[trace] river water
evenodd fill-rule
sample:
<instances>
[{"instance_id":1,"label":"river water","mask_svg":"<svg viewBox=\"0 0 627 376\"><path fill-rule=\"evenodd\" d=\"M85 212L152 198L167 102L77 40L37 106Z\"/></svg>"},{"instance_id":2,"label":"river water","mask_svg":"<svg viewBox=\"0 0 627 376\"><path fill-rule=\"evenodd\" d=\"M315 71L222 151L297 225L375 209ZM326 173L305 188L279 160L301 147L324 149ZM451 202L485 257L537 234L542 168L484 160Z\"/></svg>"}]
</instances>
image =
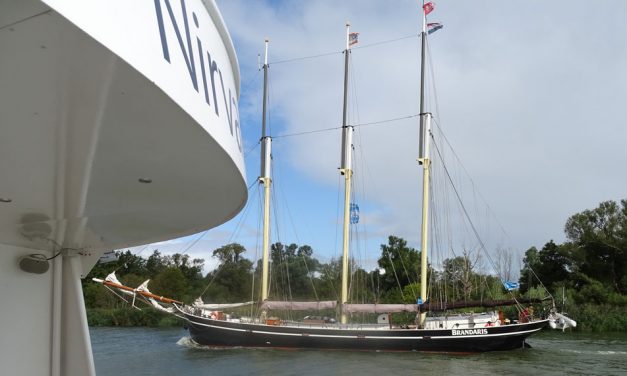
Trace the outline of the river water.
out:
<instances>
[{"instance_id":1,"label":"river water","mask_svg":"<svg viewBox=\"0 0 627 376\"><path fill-rule=\"evenodd\" d=\"M99 376L144 375L349 375L527 375L540 376L563 375L618 375L627 376L627 333L584 334L555 331L546 331L529 338L530 349L470 355L456 355L413 353L397 353L334 351L254 349L213 349L197 346L190 340L186 331L181 329L123 328L90 328L96 371Z\"/></svg>"}]
</instances>

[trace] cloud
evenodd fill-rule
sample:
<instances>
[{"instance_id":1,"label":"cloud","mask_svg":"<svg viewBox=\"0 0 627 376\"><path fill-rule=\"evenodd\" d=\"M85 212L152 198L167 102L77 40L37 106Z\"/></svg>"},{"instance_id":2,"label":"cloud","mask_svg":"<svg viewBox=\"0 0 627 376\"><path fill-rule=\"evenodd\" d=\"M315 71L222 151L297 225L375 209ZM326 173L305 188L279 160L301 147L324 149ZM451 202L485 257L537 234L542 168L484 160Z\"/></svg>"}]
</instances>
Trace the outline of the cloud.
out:
<instances>
[{"instance_id":1,"label":"cloud","mask_svg":"<svg viewBox=\"0 0 627 376\"><path fill-rule=\"evenodd\" d=\"M531 246L540 246L549 240L563 241L562 225L570 215L606 200L623 198L627 177L623 172L627 154L623 144L627 136L622 110L627 91L627 54L621 46L627 31L621 16L627 9L627 3L614 0L593 5L583 1L530 2L513 3L489 0L468 2L440 2L430 17L446 26L430 37L429 48L436 91L429 90L428 105L473 179L474 185L459 171L455 176L466 198L485 197L491 209L473 207L472 213L493 244L506 242L519 253ZM260 138L261 88L257 59L265 37L270 37L270 124L273 136L341 126L342 98L344 23L350 19L353 30L361 33L359 47L412 35L419 31L419 9L415 1L240 1L217 1L235 44L241 66L242 84L240 107L245 142L249 148ZM356 194L362 202L362 214L372 240L369 246L374 253L390 233L404 237L415 247L419 246L421 174L417 161L418 118L376 126L356 128ZM338 189L340 130L274 139L274 156L287 180L282 187L298 197L296 226L302 225L311 236L301 240L330 255L338 242L333 228L327 226L336 215L334 190ZM407 38L352 51L349 123L358 124L412 115L419 113L419 38ZM437 209L450 210L438 218L451 224L449 230L441 229L442 240L465 237L468 246L474 243L459 209L441 201ZM256 178L258 161L253 152L248 158L249 179ZM325 56L288 62L284 60L321 54ZM445 180L436 180L443 192Z\"/></svg>"}]
</instances>

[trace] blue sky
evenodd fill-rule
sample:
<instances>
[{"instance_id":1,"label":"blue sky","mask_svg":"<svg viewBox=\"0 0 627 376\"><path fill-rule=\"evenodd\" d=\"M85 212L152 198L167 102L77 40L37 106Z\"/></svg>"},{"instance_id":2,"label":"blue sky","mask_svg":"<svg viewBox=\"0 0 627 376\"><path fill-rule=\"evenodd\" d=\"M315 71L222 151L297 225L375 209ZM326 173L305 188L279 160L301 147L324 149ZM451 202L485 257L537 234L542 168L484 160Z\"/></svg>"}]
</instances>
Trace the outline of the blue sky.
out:
<instances>
[{"instance_id":1,"label":"blue sky","mask_svg":"<svg viewBox=\"0 0 627 376\"><path fill-rule=\"evenodd\" d=\"M475 1L438 1L429 21L443 22L445 28L430 36L430 54L433 64L429 79L428 105L463 164L463 169L450 160L463 196L480 202L467 204L488 248L505 249L513 255L515 270L523 252L531 246L541 247L547 240L564 241L563 226L568 216L604 201L625 198L627 153L624 103L627 96L627 53L624 49L626 2L614 0L593 3L581 0L506 2L495 0ZM347 19L360 34L360 46L398 39L397 41L353 50L349 123L358 124L418 114L419 38L401 38L417 34L420 28L419 7L416 1L337 0L271 1L217 0L235 45L241 69L240 115L246 152L254 147L260 136L262 75L258 70L257 55L263 51L264 37L270 37L270 62L342 51ZM357 258L372 267L388 234L404 237L418 249L421 183L417 155L417 118L357 129L356 133L356 183L362 221ZM279 230L272 240L312 245L316 256L324 260L339 256L338 206L340 130L303 136L276 138L273 145ZM341 126L343 55L336 53L314 58L270 65L270 125L273 136ZM156 248L166 253L185 251L212 264L210 251L233 240L245 245L254 259L259 215L256 186L250 193L252 205L240 230L233 235L239 218L210 231L192 247L188 248L199 235L148 246L142 255ZM435 206L445 212L438 217L450 226L439 226L435 236L441 248L474 249L478 248L454 205L442 198ZM258 147L246 156L248 180L252 183L259 174ZM438 198L452 194L436 177Z\"/></svg>"}]
</instances>

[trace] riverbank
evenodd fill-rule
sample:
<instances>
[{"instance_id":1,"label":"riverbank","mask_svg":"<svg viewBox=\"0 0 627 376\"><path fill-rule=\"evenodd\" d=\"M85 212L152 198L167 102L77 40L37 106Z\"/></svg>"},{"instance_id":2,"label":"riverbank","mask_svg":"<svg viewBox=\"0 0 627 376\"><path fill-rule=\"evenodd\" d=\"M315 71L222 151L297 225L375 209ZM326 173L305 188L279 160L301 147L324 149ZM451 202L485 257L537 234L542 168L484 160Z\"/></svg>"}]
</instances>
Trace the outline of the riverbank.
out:
<instances>
[{"instance_id":1,"label":"riverbank","mask_svg":"<svg viewBox=\"0 0 627 376\"><path fill-rule=\"evenodd\" d=\"M592 332L596 333L613 332L627 332L627 307L622 305L596 304L585 304L571 306L567 313L569 317L573 318L578 324L574 331L588 333Z\"/></svg>"}]
</instances>

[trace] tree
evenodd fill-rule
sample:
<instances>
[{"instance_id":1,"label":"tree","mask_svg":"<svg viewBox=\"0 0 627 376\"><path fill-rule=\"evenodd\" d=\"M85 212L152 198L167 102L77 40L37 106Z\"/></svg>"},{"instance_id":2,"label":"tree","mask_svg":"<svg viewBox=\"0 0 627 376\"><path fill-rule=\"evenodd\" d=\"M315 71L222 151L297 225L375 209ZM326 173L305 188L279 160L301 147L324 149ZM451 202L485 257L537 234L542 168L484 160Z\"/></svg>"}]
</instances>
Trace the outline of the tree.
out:
<instances>
[{"instance_id":1,"label":"tree","mask_svg":"<svg viewBox=\"0 0 627 376\"><path fill-rule=\"evenodd\" d=\"M238 263L241 259L241 254L247 250L243 246L237 243L231 243L217 249L213 251L212 256L218 258L221 264Z\"/></svg>"},{"instance_id":2,"label":"tree","mask_svg":"<svg viewBox=\"0 0 627 376\"><path fill-rule=\"evenodd\" d=\"M219 267L208 274L205 281L209 287L206 294L213 301L218 301L235 302L249 299L251 295L252 283L252 262L241 255L247 250L241 245L237 243L232 243L214 250L212 254L220 261Z\"/></svg>"},{"instance_id":3,"label":"tree","mask_svg":"<svg viewBox=\"0 0 627 376\"><path fill-rule=\"evenodd\" d=\"M381 244L381 256L378 261L379 267L385 270L385 274L381 277L382 287L387 292L398 289L402 290L405 285L416 282L420 280L420 252L411 247L407 247L407 243L404 239L394 236L389 236L387 245Z\"/></svg>"},{"instance_id":4,"label":"tree","mask_svg":"<svg viewBox=\"0 0 627 376\"><path fill-rule=\"evenodd\" d=\"M445 283L448 282L452 288L453 295L452 298L462 297L467 300L469 298L475 287L473 284L476 275L473 271L475 266L478 261L478 257L473 261L467 251L464 251L462 256L459 256L451 259L447 259L443 261Z\"/></svg>"},{"instance_id":5,"label":"tree","mask_svg":"<svg viewBox=\"0 0 627 376\"><path fill-rule=\"evenodd\" d=\"M538 269L540 264L537 247L531 247L525 252L525 256L523 259L523 267L520 274L519 285L520 283L520 291L524 294L532 288L538 285L538 281L534 274L534 270Z\"/></svg>"},{"instance_id":6,"label":"tree","mask_svg":"<svg viewBox=\"0 0 627 376\"><path fill-rule=\"evenodd\" d=\"M627 285L627 200L622 200L620 205L613 201L602 202L597 208L583 211L572 216L566 221L565 230L567 237L581 252L577 267L578 271L592 278L612 286L616 293L625 293Z\"/></svg>"},{"instance_id":7,"label":"tree","mask_svg":"<svg viewBox=\"0 0 627 376\"><path fill-rule=\"evenodd\" d=\"M117 267L114 269L120 271L120 274L134 274L143 276L147 276L146 264L146 260L137 255L133 254L129 249L125 252L121 252L117 254L118 258L116 263Z\"/></svg>"},{"instance_id":8,"label":"tree","mask_svg":"<svg viewBox=\"0 0 627 376\"><path fill-rule=\"evenodd\" d=\"M342 267L342 262L340 258L333 258L327 263L320 265L319 270L320 274L317 280L316 286L320 299L325 300L340 300L341 273Z\"/></svg>"},{"instance_id":9,"label":"tree","mask_svg":"<svg viewBox=\"0 0 627 376\"><path fill-rule=\"evenodd\" d=\"M313 249L308 245L303 245L298 248L297 255L299 257L311 257L313 254Z\"/></svg>"},{"instance_id":10,"label":"tree","mask_svg":"<svg viewBox=\"0 0 627 376\"><path fill-rule=\"evenodd\" d=\"M157 275L152 281L150 286L153 293L175 299L181 300L185 296L187 288L187 282L184 275L181 270L175 267L169 267Z\"/></svg>"},{"instance_id":11,"label":"tree","mask_svg":"<svg viewBox=\"0 0 627 376\"><path fill-rule=\"evenodd\" d=\"M154 278L157 275L168 267L168 262L167 257L161 255L161 254L158 250L154 250L152 255L147 258L146 265L146 269L149 275Z\"/></svg>"},{"instance_id":12,"label":"tree","mask_svg":"<svg viewBox=\"0 0 627 376\"><path fill-rule=\"evenodd\" d=\"M272 289L271 294L280 299L311 299L317 297L317 290L315 286L314 277L319 268L320 264L318 260L312 257L313 253L313 249L307 245L299 246L293 242L286 246L279 242L271 244L271 267L270 276Z\"/></svg>"},{"instance_id":13,"label":"tree","mask_svg":"<svg viewBox=\"0 0 627 376\"><path fill-rule=\"evenodd\" d=\"M557 284L570 280L572 276L572 261L570 249L567 245L558 245L551 240L539 251L533 246L526 252L526 256L524 260L525 265L521 271L520 283L522 293L527 292L530 288L539 286L541 282L546 288L550 290Z\"/></svg>"}]
</instances>

